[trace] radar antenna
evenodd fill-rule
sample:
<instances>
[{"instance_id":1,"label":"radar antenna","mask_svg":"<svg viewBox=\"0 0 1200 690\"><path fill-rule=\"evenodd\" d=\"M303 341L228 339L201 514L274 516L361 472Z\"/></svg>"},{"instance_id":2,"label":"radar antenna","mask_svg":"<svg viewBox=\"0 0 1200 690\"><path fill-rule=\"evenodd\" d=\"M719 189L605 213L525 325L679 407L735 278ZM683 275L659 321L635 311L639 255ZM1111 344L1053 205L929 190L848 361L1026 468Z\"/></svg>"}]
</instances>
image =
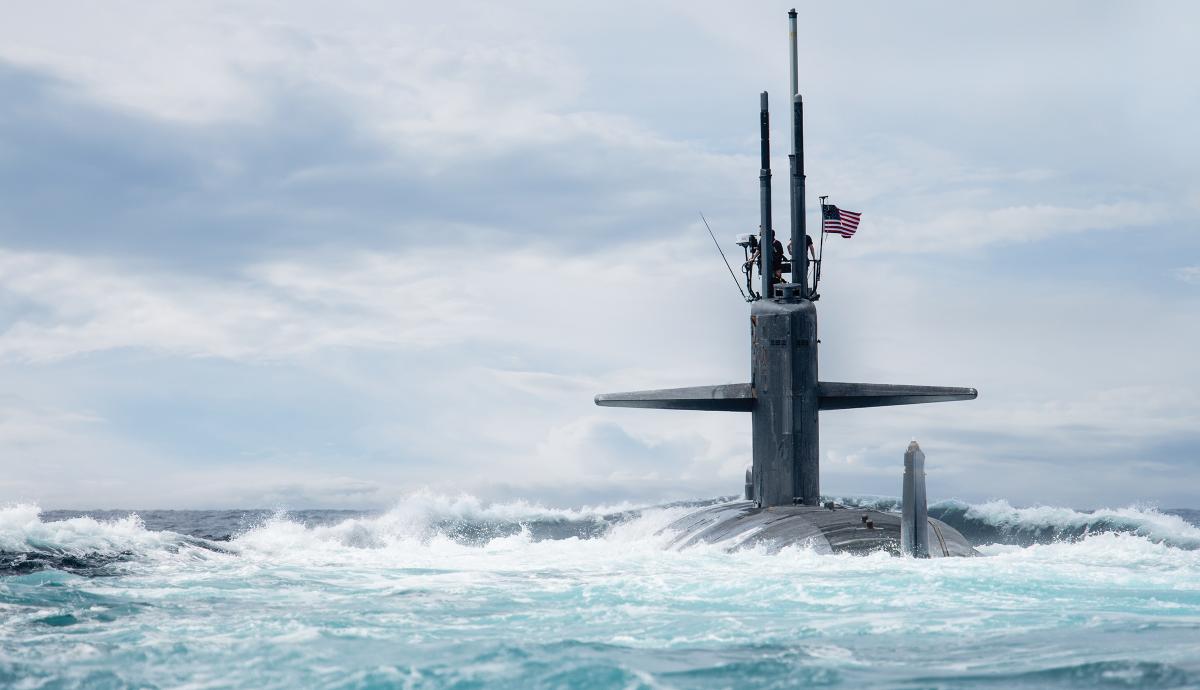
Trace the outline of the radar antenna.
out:
<instances>
[{"instance_id":1,"label":"radar antenna","mask_svg":"<svg viewBox=\"0 0 1200 690\"><path fill-rule=\"evenodd\" d=\"M728 261L726 256L723 251L703 213L699 212L700 216L723 260L731 276L734 280L737 288L743 299L747 302L753 301L745 292L742 288Z\"/></svg>"}]
</instances>

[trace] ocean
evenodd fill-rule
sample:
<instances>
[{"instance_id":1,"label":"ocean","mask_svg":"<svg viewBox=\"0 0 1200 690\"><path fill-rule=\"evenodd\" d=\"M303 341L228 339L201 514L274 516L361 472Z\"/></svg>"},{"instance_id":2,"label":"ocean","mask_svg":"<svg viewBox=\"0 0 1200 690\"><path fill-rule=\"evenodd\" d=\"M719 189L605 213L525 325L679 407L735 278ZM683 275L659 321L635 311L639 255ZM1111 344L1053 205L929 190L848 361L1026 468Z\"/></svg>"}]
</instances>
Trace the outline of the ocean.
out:
<instances>
[{"instance_id":1,"label":"ocean","mask_svg":"<svg viewBox=\"0 0 1200 690\"><path fill-rule=\"evenodd\" d=\"M418 493L386 511L43 511L31 504L0 506L0 688L81 688L464 688L1200 688L1200 511L1126 507L1085 512L1059 507L1014 508L1005 502L932 504L930 513L957 528L980 548L980 558L921 560L879 554L820 556L802 548L725 550L708 545L669 551L664 526L704 501L652 507L621 506L559 510L528 503L486 504L475 499ZM840 498L861 505L894 509L893 498Z\"/></svg>"}]
</instances>

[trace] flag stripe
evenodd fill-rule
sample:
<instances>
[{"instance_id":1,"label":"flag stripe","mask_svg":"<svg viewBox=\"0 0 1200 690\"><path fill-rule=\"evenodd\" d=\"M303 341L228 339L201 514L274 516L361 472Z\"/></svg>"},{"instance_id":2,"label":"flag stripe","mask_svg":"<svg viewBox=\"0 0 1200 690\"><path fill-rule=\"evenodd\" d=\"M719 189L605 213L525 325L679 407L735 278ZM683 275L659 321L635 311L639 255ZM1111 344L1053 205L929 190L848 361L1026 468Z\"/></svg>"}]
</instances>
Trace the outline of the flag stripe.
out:
<instances>
[{"instance_id":1,"label":"flag stripe","mask_svg":"<svg viewBox=\"0 0 1200 690\"><path fill-rule=\"evenodd\" d=\"M822 231L827 233L836 234L849 238L855 234L861 218L862 213L842 210L832 205L825 205L822 210Z\"/></svg>"}]
</instances>

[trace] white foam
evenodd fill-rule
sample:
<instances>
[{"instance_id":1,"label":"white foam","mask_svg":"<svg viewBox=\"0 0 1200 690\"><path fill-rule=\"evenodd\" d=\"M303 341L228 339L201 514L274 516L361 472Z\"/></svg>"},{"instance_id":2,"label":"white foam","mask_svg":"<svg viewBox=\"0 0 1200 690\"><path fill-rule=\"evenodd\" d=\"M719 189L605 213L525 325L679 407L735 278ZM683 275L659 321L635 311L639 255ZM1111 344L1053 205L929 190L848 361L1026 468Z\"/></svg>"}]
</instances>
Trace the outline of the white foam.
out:
<instances>
[{"instance_id":1,"label":"white foam","mask_svg":"<svg viewBox=\"0 0 1200 690\"><path fill-rule=\"evenodd\" d=\"M170 532L148 531L137 514L113 520L99 520L89 517L80 517L57 521L46 522L41 519L41 508L34 503L0 505L0 550L14 552L38 551L76 555L92 553L148 552L179 543L180 536Z\"/></svg>"},{"instance_id":2,"label":"white foam","mask_svg":"<svg viewBox=\"0 0 1200 690\"><path fill-rule=\"evenodd\" d=\"M1131 506L1122 508L1102 508L1089 513L1061 507L1039 506L1016 508L1004 500L994 500L982 504L974 505L959 504L967 508L965 517L1003 529L1013 530L1110 531L1114 529L1125 531L1154 540L1182 546L1200 547L1200 529L1177 516L1163 513L1152 507Z\"/></svg>"},{"instance_id":3,"label":"white foam","mask_svg":"<svg viewBox=\"0 0 1200 690\"><path fill-rule=\"evenodd\" d=\"M478 554L497 554L535 551L559 555L572 550L597 552L611 549L627 551L645 549L661 552L672 536L662 530L687 512L689 508L647 509L628 519L615 523L601 538L589 539L572 538L535 541L529 529L521 526L516 533L495 537L474 545L460 543L439 530L439 524L450 518L477 522L491 520L518 524L537 519L588 521L612 514L611 508L591 508L576 510L553 510L527 503L484 505L472 496L441 500L432 494L419 494L380 515L348 519L332 525L305 526L281 512L238 536L228 545L229 549L249 558L265 558L292 562L318 560L346 560L358 562L387 562L410 567L432 567L450 558L459 563Z\"/></svg>"},{"instance_id":4,"label":"white foam","mask_svg":"<svg viewBox=\"0 0 1200 690\"><path fill-rule=\"evenodd\" d=\"M454 519L480 521L516 522L532 520L563 520L568 521L599 520L612 515L646 508L647 506L625 502L610 505L588 506L577 508L551 508L538 503L520 499L507 502L487 503L472 495L463 493L453 497L423 489L408 494L389 510L389 514L402 514L429 520Z\"/></svg>"},{"instance_id":5,"label":"white foam","mask_svg":"<svg viewBox=\"0 0 1200 690\"><path fill-rule=\"evenodd\" d=\"M648 509L626 515L593 538L537 539L529 529L503 530L505 535L466 544L441 531L446 521L520 523L536 520L599 521L628 506L552 510L529 502L487 504L472 496L446 497L420 491L380 515L348 519L330 525L306 526L281 511L222 546L247 564L289 564L309 566L359 565L383 568L458 569L467 572L502 570L527 571L550 567L577 569L630 567L636 571L658 564L690 562L721 574L729 568L785 576L787 572L837 573L841 576L906 572L964 572L980 567L968 561L987 561L1017 568L1032 563L1095 567L1111 566L1200 570L1200 552L1173 548L1182 539L1200 540L1200 530L1176 517L1145 508L1106 509L1090 513L1052 507L1014 508L1003 500L965 507L968 518L1004 528L1086 528L1099 520L1122 521L1132 534L1092 534L1071 543L982 547L987 559L952 559L939 563L894 559L882 553L865 556L820 556L801 545L774 553L763 547L728 553L725 545L698 545L680 552L665 549L675 536L664 530L675 520L694 509L688 506ZM128 553L160 559L174 559L187 538L170 532L147 531L137 515L110 521L84 517L45 523L36 504L17 504L0 507L0 551L42 550L63 553Z\"/></svg>"}]
</instances>

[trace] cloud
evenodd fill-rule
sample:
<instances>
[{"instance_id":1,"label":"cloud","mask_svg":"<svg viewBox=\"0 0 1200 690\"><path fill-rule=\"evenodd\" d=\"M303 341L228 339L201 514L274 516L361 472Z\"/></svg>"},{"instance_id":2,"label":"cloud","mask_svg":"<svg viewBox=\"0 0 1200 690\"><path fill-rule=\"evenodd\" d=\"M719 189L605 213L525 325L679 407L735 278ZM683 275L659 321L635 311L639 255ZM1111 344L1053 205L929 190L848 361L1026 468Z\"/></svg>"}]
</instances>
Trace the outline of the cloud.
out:
<instances>
[{"instance_id":1,"label":"cloud","mask_svg":"<svg viewBox=\"0 0 1200 690\"><path fill-rule=\"evenodd\" d=\"M1044 205L963 209L943 211L928 219L917 221L885 217L873 220L872 232L878 233L880 240L872 243L867 251L892 253L969 251L995 245L1031 243L1072 233L1129 228L1147 228L1167 220L1165 209L1146 204L1128 201L1079 207Z\"/></svg>"},{"instance_id":2,"label":"cloud","mask_svg":"<svg viewBox=\"0 0 1200 690\"><path fill-rule=\"evenodd\" d=\"M9 393L0 398L0 443L5 459L5 471L0 478L0 494L3 500L45 502L49 505L77 504L84 499L93 507L116 505L135 496L149 497L136 489L138 479L154 472L158 464L135 444L110 431L100 410L79 406L68 406L53 394L47 403L45 390L25 393ZM10 382L18 381L18 377L8 376Z\"/></svg>"},{"instance_id":3,"label":"cloud","mask_svg":"<svg viewBox=\"0 0 1200 690\"><path fill-rule=\"evenodd\" d=\"M441 273L454 255L434 247L423 252L314 254L249 265L235 277L220 278L141 270L107 259L11 252L0 255L0 293L9 306L0 346L15 386L36 380L94 420L69 436L122 439L121 455L170 465L154 495L174 497L175 504L229 504L235 494L246 505L335 505L311 489L336 474L377 488L343 500L358 507L422 486L489 497L520 497L520 486L548 502L625 497L644 499L736 493L750 453L746 415L595 409L591 400L596 392L746 380L744 309L698 241L663 265L665 246L580 257L521 249L491 255L487 280L461 281ZM839 263L838 281L821 302L824 379L978 386L983 396L973 403L823 414L826 490L888 492L899 448L915 435L942 459L940 491L970 498L1021 482L978 481L1016 465L1058 476L1081 463L1107 470L1087 483L1099 495L1125 495L1119 472L1133 458L1159 461L1190 477L1200 402L1184 384L1199 375L1186 348L1198 334L1188 307L1128 293L1097 302L1094 291L1049 275L998 293L988 283L962 282L959 270L906 273L888 258ZM123 462L103 476L106 495L141 495L122 485L137 471ZM170 489L181 463L209 465L204 481ZM57 371L94 371L95 384L63 384ZM1144 337L1111 337L1108 314L1124 314L1120 332ZM160 391L181 391L162 406L135 403L162 398ZM124 352L154 353L158 365L130 358ZM100 456L103 443L63 466ZM246 472L285 479L247 483ZM145 377L135 389L107 381ZM243 488L227 496L216 490L224 481ZM994 318L1019 308L1020 323Z\"/></svg>"},{"instance_id":4,"label":"cloud","mask_svg":"<svg viewBox=\"0 0 1200 690\"><path fill-rule=\"evenodd\" d=\"M180 124L70 96L75 85L39 73L0 65L0 86L22 105L0 120L0 137L23 144L0 158L4 208L0 230L8 248L146 257L184 270L213 272L291 250L319 247L384 249L451 245L468 261L471 253L514 246L591 248L631 243L695 216L695 196L726 197L735 205L752 199L752 188L730 195L745 157L714 153L699 145L669 139L621 116L598 112L531 110L506 114L489 108L486 131L456 122L396 123L383 132L367 114L350 108L326 85L257 84L265 106L253 119Z\"/></svg>"},{"instance_id":5,"label":"cloud","mask_svg":"<svg viewBox=\"0 0 1200 690\"><path fill-rule=\"evenodd\" d=\"M220 281L160 272L131 273L109 261L81 259L65 255L0 252L0 288L9 299L29 306L11 317L0 343L0 356L26 361L49 361L120 348L143 348L177 356L267 360L291 357L323 348L344 346L427 345L442 338L438 323L463 316L443 287L429 285L429 277L397 265L385 292L368 296L315 285L323 276L316 273L303 286L287 266L271 266L246 274L242 281ZM356 275L359 291L381 286L368 265ZM386 308L396 302L404 307L393 310Z\"/></svg>"},{"instance_id":6,"label":"cloud","mask_svg":"<svg viewBox=\"0 0 1200 690\"><path fill-rule=\"evenodd\" d=\"M1174 272L1176 278L1186 283L1196 284L1200 284L1200 266L1190 266L1176 269Z\"/></svg>"},{"instance_id":7,"label":"cloud","mask_svg":"<svg viewBox=\"0 0 1200 690\"><path fill-rule=\"evenodd\" d=\"M8 396L6 400L0 401L0 445L18 451L22 449L51 441L61 436L66 429L84 427L99 421L99 417L90 412L49 408L23 400L14 396Z\"/></svg>"},{"instance_id":8,"label":"cloud","mask_svg":"<svg viewBox=\"0 0 1200 690\"><path fill-rule=\"evenodd\" d=\"M561 7L542 4L330 7L295 2L285 17L254 4L225 7L70 6L24 5L0 29L0 236L0 373L20 395L0 406L0 455L22 458L2 488L56 506L80 500L172 505L379 505L417 486L557 502L736 494L750 453L747 416L595 409L594 392L747 380L746 313L695 214L704 209L721 239L757 226L757 90L772 89L776 228L785 225L784 41L775 11L709 2ZM857 25L864 33L853 55L838 50L838 32L811 32L802 43L810 192L866 214L859 237L830 247L820 301L825 379L979 386L982 399L968 404L825 415L826 489L893 493L900 452L913 435L926 444L944 492L1083 502L1178 496L1195 472L1197 307L1194 296L1163 278L1194 279L1178 258L1196 254L1195 91L1186 90L1189 36L1177 10L1094 12L1080 4L1041 9L1034 32L1021 6L937 8L935 23L908 8L813 7L810 26Z\"/></svg>"},{"instance_id":9,"label":"cloud","mask_svg":"<svg viewBox=\"0 0 1200 690\"><path fill-rule=\"evenodd\" d=\"M149 269L131 270L128 265L102 258L83 258L67 254L0 251L0 294L8 308L0 312L8 326L0 337L0 356L25 361L50 361L122 348L140 348L183 357L212 357L239 360L282 360L336 348L425 348L475 340L532 342L538 338L579 340L579 335L561 330L545 317L602 294L612 307L596 305L572 315L574 320L618 320L622 305L641 300L657 283L685 275L690 265L659 266L665 246L653 252L628 259L615 252L580 258L522 250L493 253L480 280L465 280L459 253L437 248L401 253L346 252L339 255L320 254L250 265L232 276L215 277ZM708 281L703 290L713 291L715 281ZM519 384L515 373L506 377Z\"/></svg>"}]
</instances>

